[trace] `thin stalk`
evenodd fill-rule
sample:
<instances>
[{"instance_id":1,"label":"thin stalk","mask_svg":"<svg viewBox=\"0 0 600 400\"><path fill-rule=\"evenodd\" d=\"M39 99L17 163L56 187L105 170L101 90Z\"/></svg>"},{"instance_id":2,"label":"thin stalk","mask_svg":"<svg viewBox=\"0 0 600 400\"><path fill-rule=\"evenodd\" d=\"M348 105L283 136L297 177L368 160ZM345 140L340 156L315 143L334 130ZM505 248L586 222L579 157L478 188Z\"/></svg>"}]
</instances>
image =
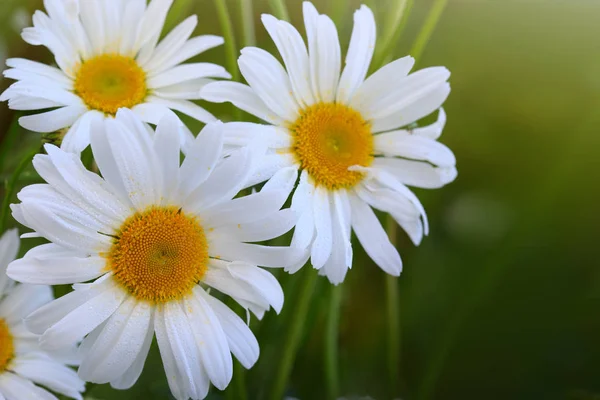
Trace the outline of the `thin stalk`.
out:
<instances>
[{"instance_id":1,"label":"thin stalk","mask_svg":"<svg viewBox=\"0 0 600 400\"><path fill-rule=\"evenodd\" d=\"M285 4L284 0L269 0L270 6L273 12L276 17L282 20L289 21L289 16L287 8Z\"/></svg>"},{"instance_id":2,"label":"thin stalk","mask_svg":"<svg viewBox=\"0 0 600 400\"><path fill-rule=\"evenodd\" d=\"M239 81L239 72L237 64L237 59L238 51L233 30L233 26L231 17L227 7L226 0L214 0L217 11L218 18L223 32L227 70L231 73L233 81ZM241 118L241 111L236 107L234 107L234 117L236 120Z\"/></svg>"},{"instance_id":3,"label":"thin stalk","mask_svg":"<svg viewBox=\"0 0 600 400\"><path fill-rule=\"evenodd\" d=\"M240 17L242 22L243 42L243 46L253 46L256 44L255 27L254 23L253 2L252 0L238 0L239 4Z\"/></svg>"},{"instance_id":4,"label":"thin stalk","mask_svg":"<svg viewBox=\"0 0 600 400\"><path fill-rule=\"evenodd\" d=\"M294 364L301 340L304 326L308 312L317 277L317 273L308 264L303 268L304 275L301 281L297 297L295 302L294 313L290 322L289 320L288 329L280 354L280 363L275 372L275 375L268 399L273 400L281 400L284 396L285 389Z\"/></svg>"},{"instance_id":5,"label":"thin stalk","mask_svg":"<svg viewBox=\"0 0 600 400\"><path fill-rule=\"evenodd\" d=\"M447 0L435 0L425 20L425 22L418 35L411 49L410 53L418 62L432 34L436 27L447 4Z\"/></svg>"},{"instance_id":6,"label":"thin stalk","mask_svg":"<svg viewBox=\"0 0 600 400\"><path fill-rule=\"evenodd\" d=\"M245 380L246 378L246 371L244 367L238 362L234 360L233 370L233 374L231 384L227 388L224 394L225 400L247 400L247 392Z\"/></svg>"},{"instance_id":7,"label":"thin stalk","mask_svg":"<svg viewBox=\"0 0 600 400\"><path fill-rule=\"evenodd\" d=\"M398 384L400 377L401 353L400 309L399 300L398 278L390 275L386 275L386 304L388 325L387 342L387 360L390 386L392 397L399 395L398 390ZM397 225L395 220L389 215L387 216L386 231L391 242L395 247L397 240Z\"/></svg>"},{"instance_id":8,"label":"thin stalk","mask_svg":"<svg viewBox=\"0 0 600 400\"><path fill-rule=\"evenodd\" d=\"M30 164L33 157L38 153L39 149L35 149L35 150L28 153L20 162L13 173L10 179L6 184L6 190L2 205L2 208L0 214L0 232L3 232L5 230L8 218L9 210L9 206L14 194L15 188L21 174L26 167Z\"/></svg>"},{"instance_id":9,"label":"thin stalk","mask_svg":"<svg viewBox=\"0 0 600 400\"><path fill-rule=\"evenodd\" d=\"M9 151L13 150L13 145L20 130L20 127L18 121L18 117L19 116L15 115L4 138L2 147L0 149L0 171L3 170L6 157Z\"/></svg>"},{"instance_id":10,"label":"thin stalk","mask_svg":"<svg viewBox=\"0 0 600 400\"><path fill-rule=\"evenodd\" d=\"M337 399L339 395L339 330L340 312L343 289L343 285L330 285L331 289L329 301L329 305L325 340L325 368L327 388L328 398L333 399Z\"/></svg>"},{"instance_id":11,"label":"thin stalk","mask_svg":"<svg viewBox=\"0 0 600 400\"><path fill-rule=\"evenodd\" d=\"M412 7L413 0L395 0L395 7L387 12L387 18L383 25L383 32L379 40L379 44L376 48L374 58L372 65L375 68L380 68L384 63L384 59L391 55L391 47L398 42L401 32L405 27L408 15Z\"/></svg>"}]
</instances>

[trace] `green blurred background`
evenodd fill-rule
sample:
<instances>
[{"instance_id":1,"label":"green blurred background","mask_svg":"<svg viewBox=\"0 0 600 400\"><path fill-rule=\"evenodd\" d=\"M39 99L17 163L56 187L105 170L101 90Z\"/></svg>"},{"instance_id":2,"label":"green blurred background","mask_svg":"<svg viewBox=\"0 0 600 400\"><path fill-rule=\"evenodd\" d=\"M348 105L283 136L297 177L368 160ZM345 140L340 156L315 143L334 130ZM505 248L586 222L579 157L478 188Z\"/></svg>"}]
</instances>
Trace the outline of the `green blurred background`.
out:
<instances>
[{"instance_id":1,"label":"green blurred background","mask_svg":"<svg viewBox=\"0 0 600 400\"><path fill-rule=\"evenodd\" d=\"M598 257L600 222L600 0L450 0L422 56L418 66L445 65L451 70L452 92L445 106L449 120L441 140L457 154L459 174L456 182L436 191L416 190L430 216L431 234L415 249L402 232L397 243L406 264L400 280L401 340L401 375L393 384L388 377L386 339L387 325L384 275L356 244L354 266L344 284L340 329L341 393L348 397L367 396L377 399L600 399L600 264ZM286 292L286 306L278 318L272 312L260 323L253 319L251 326L259 337L262 354L256 366L244 375L236 368L237 381L226 394L213 389L208 398L244 398L240 391L245 385L248 399L261 398L276 372L288 321L295 314L294 295L300 276L279 275ZM321 278L318 283L287 394L304 400L325 398L323 340L330 286ZM30 23L31 10L42 8L39 0L1 0L0 31L0 59L19 56L51 63L49 51L24 44L17 33ZM105 385L92 387L87 394L95 399L170 399L158 351L154 346L140 381L129 392L116 392ZM176 0L167 24L169 28L193 12L199 16L198 34L222 32L211 0ZM395 58L407 54L433 2L416 0L403 36L393 48ZM3 181L25 154L39 144L39 134L20 132L2 166ZM357 1L352 1L336 16L342 42L346 46ZM271 10L267 1L254 0L254 17L259 46L274 49L260 23L259 14ZM0 103L0 141L5 146L9 130L18 129L14 121L15 113ZM238 46L242 44L241 18L237 0L228 2ZM378 22L383 21L396 0L371 0ZM292 21L303 32L300 1L287 1ZM219 48L197 58L225 63L223 48ZM232 107L209 105L209 109L224 119L231 119ZM316 0L320 12L332 12L331 0ZM20 185L38 181L32 171L26 170ZM1 91L11 83L2 79ZM23 250L35 243L27 239ZM201 126L190 122L196 132Z\"/></svg>"}]
</instances>

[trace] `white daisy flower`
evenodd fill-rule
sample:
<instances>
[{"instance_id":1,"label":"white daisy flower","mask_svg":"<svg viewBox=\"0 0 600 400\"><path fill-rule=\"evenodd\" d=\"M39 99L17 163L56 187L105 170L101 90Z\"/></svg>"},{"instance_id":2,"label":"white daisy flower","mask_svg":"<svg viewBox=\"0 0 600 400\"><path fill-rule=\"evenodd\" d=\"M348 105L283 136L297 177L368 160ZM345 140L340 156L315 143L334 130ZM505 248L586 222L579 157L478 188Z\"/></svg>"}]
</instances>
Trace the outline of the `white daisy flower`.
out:
<instances>
[{"instance_id":1,"label":"white daisy flower","mask_svg":"<svg viewBox=\"0 0 600 400\"><path fill-rule=\"evenodd\" d=\"M19 122L24 128L38 132L52 132L65 129L66 133L61 146L65 151L80 152L90 143L90 128L94 120L112 119L120 107L130 108L145 122L156 124L169 109L178 111L206 123L216 120L211 114L190 100L199 99L198 90L213 78L231 78L222 66L209 63L181 63L224 42L221 37L210 35L189 38L197 24L197 16L190 16L171 31L158 43L167 13L174 0L153 0L147 5L145 0L44 0L47 13L37 10L33 16L33 27L23 29L22 37L28 44L45 46L53 53L58 68L29 60L17 58L8 59L4 77L17 80L0 97L0 101L8 100L10 108L17 110L52 110L19 118ZM181 140L188 142L193 140L192 134L186 131Z\"/></svg>"},{"instance_id":2,"label":"white daisy flower","mask_svg":"<svg viewBox=\"0 0 600 400\"><path fill-rule=\"evenodd\" d=\"M264 154L266 147L258 142L220 159L223 142L221 122L211 123L201 131L181 165L178 135L182 124L173 114L165 116L151 135L131 110L121 109L115 118L93 126L91 134L92 151L103 178L85 169L78 157L51 145L44 146L49 155L37 155L32 163L47 184L29 185L18 194L21 204L12 205L13 215L20 222L52 242L32 249L23 258L10 264L7 274L18 281L40 284L60 284L95 281L74 286L74 291L41 308L26 319L26 324L32 332L41 334L41 345L51 350L83 340L80 348L83 358L78 372L81 378L95 383L108 383L119 389L130 388L140 375L155 332L171 390L176 399L205 398L211 381L218 389L225 389L232 376L232 352L247 369L256 362L259 352L258 343L250 330L236 314L204 288L211 287L229 296L260 319L271 306L279 313L283 303L283 293L274 275L256 266L286 267L303 256L298 249L251 244L279 236L292 228L297 218L292 209L280 210L295 180L294 168L280 171L261 192L233 199L247 180L258 157Z\"/></svg>"},{"instance_id":3,"label":"white daisy flower","mask_svg":"<svg viewBox=\"0 0 600 400\"><path fill-rule=\"evenodd\" d=\"M6 274L7 265L16 258L19 247L19 237L16 229L5 232L0 239L0 398L8 400L54 400L58 398L42 387L75 399L82 399L81 393L85 390L84 382L78 377L75 371L68 367L59 358L42 350L38 342L38 336L28 331L23 324L24 317L53 299L52 289L48 286L42 285L15 284Z\"/></svg>"},{"instance_id":4,"label":"white daisy flower","mask_svg":"<svg viewBox=\"0 0 600 400\"><path fill-rule=\"evenodd\" d=\"M364 5L354 15L354 26L344 67L341 73L341 52L336 29L331 19L319 14L310 2L304 2L304 20L308 41L308 51L298 31L288 23L264 14L261 20L278 48L286 68L266 51L252 47L243 49L238 64L249 86L233 82L213 82L201 90L201 97L214 102L229 102L271 124L232 123L227 126L226 142L231 145L245 144L261 133L270 137L270 152L249 185L267 179L276 171L292 166L301 171L300 183L293 196L292 208L301 214L293 239L294 246L309 246L312 265L336 284L342 282L352 264L351 227L368 254L385 272L397 276L401 273L402 263L399 254L388 238L371 207L390 213L417 245L428 230L426 214L418 199L405 185L426 188L439 188L456 178L455 157L449 149L436 141L444 127L445 116L441 108L437 122L430 126L409 130L397 128L409 125L440 108L450 91L448 70L443 67L428 68L409 74L414 62L412 57L401 58L385 66L365 80L375 45L376 29L373 13ZM294 272L301 267L300 263L289 270Z\"/></svg>"}]
</instances>

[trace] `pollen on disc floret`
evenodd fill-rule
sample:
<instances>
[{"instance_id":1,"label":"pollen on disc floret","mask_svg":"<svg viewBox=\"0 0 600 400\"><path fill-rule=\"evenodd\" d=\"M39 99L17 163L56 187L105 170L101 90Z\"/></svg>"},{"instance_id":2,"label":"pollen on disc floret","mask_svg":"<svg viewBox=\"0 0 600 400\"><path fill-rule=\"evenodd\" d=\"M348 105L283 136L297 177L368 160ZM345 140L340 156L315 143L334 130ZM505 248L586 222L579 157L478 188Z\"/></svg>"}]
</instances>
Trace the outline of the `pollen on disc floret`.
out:
<instances>
[{"instance_id":1,"label":"pollen on disc floret","mask_svg":"<svg viewBox=\"0 0 600 400\"><path fill-rule=\"evenodd\" d=\"M122 107L129 108L143 102L147 95L146 74L133 58L115 54L103 54L84 61L76 73L76 78L74 84L74 91L79 96L89 108L113 115Z\"/></svg>"},{"instance_id":2,"label":"pollen on disc floret","mask_svg":"<svg viewBox=\"0 0 600 400\"><path fill-rule=\"evenodd\" d=\"M363 174L357 171L348 171L349 167L356 165L365 167L371 164L373 157L373 138L369 123L364 120L360 113L345 105L337 103L318 103L303 110L297 120L289 127L293 137L293 152L302 169L306 170L317 185L321 185L331 190L352 187L362 180Z\"/></svg>"},{"instance_id":3,"label":"pollen on disc floret","mask_svg":"<svg viewBox=\"0 0 600 400\"><path fill-rule=\"evenodd\" d=\"M116 281L138 299L155 303L162 303L181 298L189 294L206 273L208 261L208 245L204 231L196 217L186 215L179 207L151 207L145 211L137 213L125 220L115 238L114 243L107 255L107 267L113 274Z\"/></svg>"},{"instance_id":4,"label":"pollen on disc floret","mask_svg":"<svg viewBox=\"0 0 600 400\"><path fill-rule=\"evenodd\" d=\"M15 354L14 344L14 340L7 323L4 319L0 319L0 372L4 371L7 367L10 362L13 358Z\"/></svg>"}]
</instances>

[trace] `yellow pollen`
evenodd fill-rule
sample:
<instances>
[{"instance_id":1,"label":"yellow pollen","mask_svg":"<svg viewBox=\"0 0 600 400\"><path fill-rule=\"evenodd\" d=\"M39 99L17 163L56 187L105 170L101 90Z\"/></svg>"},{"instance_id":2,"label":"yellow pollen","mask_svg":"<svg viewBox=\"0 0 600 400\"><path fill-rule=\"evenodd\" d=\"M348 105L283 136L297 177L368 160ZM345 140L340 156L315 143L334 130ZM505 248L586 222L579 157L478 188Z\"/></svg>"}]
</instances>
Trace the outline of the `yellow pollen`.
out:
<instances>
[{"instance_id":1,"label":"yellow pollen","mask_svg":"<svg viewBox=\"0 0 600 400\"><path fill-rule=\"evenodd\" d=\"M115 280L138 299L154 303L162 303L181 298L189 294L206 273L208 261L208 244L203 230L196 217L186 216L178 207L152 207L128 218L115 236L115 240L107 256L107 269L113 272Z\"/></svg>"},{"instance_id":2,"label":"yellow pollen","mask_svg":"<svg viewBox=\"0 0 600 400\"><path fill-rule=\"evenodd\" d=\"M5 320L0 318L0 372L4 371L14 356L14 344L13 337Z\"/></svg>"},{"instance_id":3,"label":"yellow pollen","mask_svg":"<svg viewBox=\"0 0 600 400\"><path fill-rule=\"evenodd\" d=\"M75 93L79 96L89 108L101 111L107 114L116 114L117 110L122 107L130 108L142 102L147 94L146 75L134 59L116 54L103 54L87 60L82 63L76 74L74 89Z\"/></svg>"},{"instance_id":4,"label":"yellow pollen","mask_svg":"<svg viewBox=\"0 0 600 400\"><path fill-rule=\"evenodd\" d=\"M336 103L318 103L303 110L298 118L289 128L293 136L293 151L302 168L314 179L316 185L321 185L330 190L352 187L363 179L363 173L356 171L348 171L349 167L356 165L365 167L370 165L373 159L373 138L369 123L365 121L358 112L344 105Z\"/></svg>"}]
</instances>

